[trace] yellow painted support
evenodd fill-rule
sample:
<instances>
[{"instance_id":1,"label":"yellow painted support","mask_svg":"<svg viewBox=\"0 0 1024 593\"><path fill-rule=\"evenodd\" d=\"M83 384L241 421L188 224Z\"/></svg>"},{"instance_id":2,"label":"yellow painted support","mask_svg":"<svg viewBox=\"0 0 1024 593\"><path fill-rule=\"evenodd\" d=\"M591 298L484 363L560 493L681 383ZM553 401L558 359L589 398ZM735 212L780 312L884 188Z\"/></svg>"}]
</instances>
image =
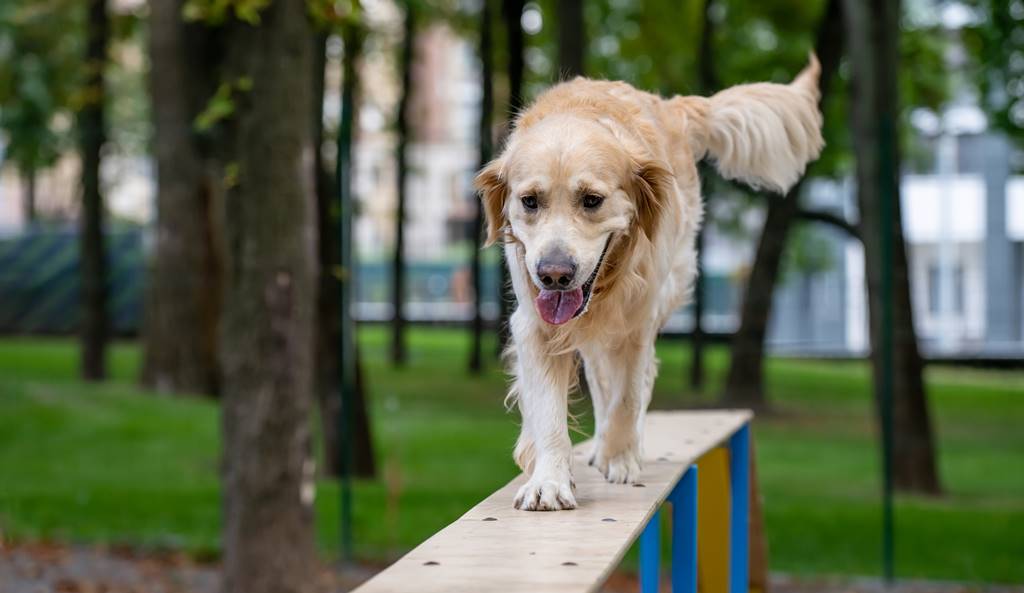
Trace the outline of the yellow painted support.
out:
<instances>
[{"instance_id":1,"label":"yellow painted support","mask_svg":"<svg viewBox=\"0 0 1024 593\"><path fill-rule=\"evenodd\" d=\"M729 526L730 503L729 454L727 448L721 447L707 452L698 462L699 479L698 484L698 587L700 593L727 593L729 574ZM752 524L750 566L750 593L765 593L767 581L767 557L763 531L763 519L761 513L759 488L752 454L752 493L751 518Z\"/></svg>"},{"instance_id":2,"label":"yellow painted support","mask_svg":"<svg viewBox=\"0 0 1024 593\"><path fill-rule=\"evenodd\" d=\"M727 593L729 576L729 519L730 499L729 476L729 456L726 448L716 448L706 453L698 462L698 542L698 588L701 593Z\"/></svg>"}]
</instances>

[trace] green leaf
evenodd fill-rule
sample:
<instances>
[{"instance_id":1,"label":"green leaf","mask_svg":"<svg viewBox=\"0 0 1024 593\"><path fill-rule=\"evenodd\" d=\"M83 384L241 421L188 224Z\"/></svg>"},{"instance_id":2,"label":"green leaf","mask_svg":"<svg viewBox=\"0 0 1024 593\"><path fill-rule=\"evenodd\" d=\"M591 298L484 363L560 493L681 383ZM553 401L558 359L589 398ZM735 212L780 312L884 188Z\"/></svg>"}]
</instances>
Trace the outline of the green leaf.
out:
<instances>
[{"instance_id":1,"label":"green leaf","mask_svg":"<svg viewBox=\"0 0 1024 593\"><path fill-rule=\"evenodd\" d=\"M235 107L235 103L232 97L232 86L228 83L221 83L213 96L211 97L203 111L195 118L194 127L198 132L204 132L208 131L218 123L230 117L234 111Z\"/></svg>"}]
</instances>

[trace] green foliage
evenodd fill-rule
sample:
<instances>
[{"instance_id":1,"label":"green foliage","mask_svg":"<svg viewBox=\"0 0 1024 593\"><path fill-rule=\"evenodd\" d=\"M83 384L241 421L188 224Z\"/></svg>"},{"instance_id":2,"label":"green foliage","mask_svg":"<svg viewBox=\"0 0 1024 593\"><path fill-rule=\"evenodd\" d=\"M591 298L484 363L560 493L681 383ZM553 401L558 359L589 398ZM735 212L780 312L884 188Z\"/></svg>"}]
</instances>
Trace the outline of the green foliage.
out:
<instances>
[{"instance_id":1,"label":"green foliage","mask_svg":"<svg viewBox=\"0 0 1024 593\"><path fill-rule=\"evenodd\" d=\"M971 71L978 90L978 100L989 116L991 125L1004 132L1020 146L1024 140L1024 0L969 0L975 12L975 21L964 31L963 40L972 60Z\"/></svg>"},{"instance_id":2,"label":"green foliage","mask_svg":"<svg viewBox=\"0 0 1024 593\"><path fill-rule=\"evenodd\" d=\"M785 282L790 275L799 273L810 275L827 271L834 265L831 249L833 244L819 229L806 224L794 226L789 235L783 261L781 284Z\"/></svg>"},{"instance_id":3,"label":"green foliage","mask_svg":"<svg viewBox=\"0 0 1024 593\"><path fill-rule=\"evenodd\" d=\"M899 94L902 110L900 137L902 166L908 170L930 172L934 170L934 147L929 144L929 139L924 137L909 124L909 113L918 108L938 113L948 100L964 93L972 81L962 79L947 63L946 57L950 50L950 37L937 23L929 20L916 20L906 17L900 40L900 71Z\"/></svg>"},{"instance_id":4,"label":"green foliage","mask_svg":"<svg viewBox=\"0 0 1024 593\"><path fill-rule=\"evenodd\" d=\"M337 1L331 0L307 0L307 6L311 17L316 24L323 28L337 32L341 26L347 23L359 23L364 17L360 0Z\"/></svg>"},{"instance_id":5,"label":"green foliage","mask_svg":"<svg viewBox=\"0 0 1024 593\"><path fill-rule=\"evenodd\" d=\"M52 164L68 142L71 129L69 111L78 91L76 84L80 73L81 37L75 34L81 23L81 11L74 10L70 0L9 0L0 4L0 126L6 141L6 157L24 173L33 173Z\"/></svg>"},{"instance_id":6,"label":"green foliage","mask_svg":"<svg viewBox=\"0 0 1024 593\"><path fill-rule=\"evenodd\" d=\"M42 60L34 56L27 56L15 66L13 93L18 95L19 101L10 101L0 114L0 125L8 136L7 157L14 161L21 171L31 173L49 165L58 157L61 138L51 125L57 105L46 79L45 67Z\"/></svg>"},{"instance_id":7,"label":"green foliage","mask_svg":"<svg viewBox=\"0 0 1024 593\"><path fill-rule=\"evenodd\" d=\"M74 112L97 96L96 91L81 84L89 68L104 68L107 87L106 98L111 142L122 152L139 154L148 150L149 116L143 63L138 63L145 54L144 30L140 13L122 12L110 16L111 54L124 59L113 59L104 64L85 64L82 59L84 48L84 4L75 0L7 0L0 3L0 126L5 144L5 159L25 173L33 173L51 166L62 153L73 148Z\"/></svg>"},{"instance_id":8,"label":"green foliage","mask_svg":"<svg viewBox=\"0 0 1024 593\"><path fill-rule=\"evenodd\" d=\"M110 55L105 67L107 131L112 153L135 155L146 155L151 148L150 143L152 135L148 81L148 31L145 7L138 7L132 12L114 12L109 14L110 28Z\"/></svg>"},{"instance_id":9,"label":"green foliage","mask_svg":"<svg viewBox=\"0 0 1024 593\"><path fill-rule=\"evenodd\" d=\"M258 25L260 21L260 12L269 6L272 0L187 0L183 7L183 16L186 20L201 22L211 25L221 25L229 18L233 17L252 25Z\"/></svg>"},{"instance_id":10,"label":"green foliage","mask_svg":"<svg viewBox=\"0 0 1024 593\"><path fill-rule=\"evenodd\" d=\"M814 49L815 39L825 5L824 1L775 0L764 2L750 2L746 0L718 0L713 11L717 15L713 48L713 62L717 77L723 87L744 83L764 81L787 83L806 65L809 53Z\"/></svg>"},{"instance_id":11,"label":"green foliage","mask_svg":"<svg viewBox=\"0 0 1024 593\"><path fill-rule=\"evenodd\" d=\"M222 180L222 184L225 189L230 189L239 185L240 165L236 160L225 164Z\"/></svg>"},{"instance_id":12,"label":"green foliage","mask_svg":"<svg viewBox=\"0 0 1024 593\"><path fill-rule=\"evenodd\" d=\"M586 15L590 31L587 61L588 74L599 77L625 80L640 88L665 94L695 92L698 87L696 59L701 32L703 3L666 0L655 0L651 2L601 2L588 5Z\"/></svg>"},{"instance_id":13,"label":"green foliage","mask_svg":"<svg viewBox=\"0 0 1024 593\"><path fill-rule=\"evenodd\" d=\"M114 56L127 56L124 60L114 59L107 64L106 77L107 88L106 99L109 139L116 153L136 155L147 155L151 148L152 128L146 66L147 55L145 49L146 32L139 26L129 32L126 38L115 41ZM131 19L137 24L139 19Z\"/></svg>"},{"instance_id":14,"label":"green foliage","mask_svg":"<svg viewBox=\"0 0 1024 593\"><path fill-rule=\"evenodd\" d=\"M228 118L234 113L239 95L251 91L253 82L250 77L240 77L235 80L221 83L202 111L196 117L193 125L197 132L207 132L220 122Z\"/></svg>"},{"instance_id":15,"label":"green foliage","mask_svg":"<svg viewBox=\"0 0 1024 593\"><path fill-rule=\"evenodd\" d=\"M645 90L667 93L693 90L696 79L695 59L700 27L700 2L674 2L670 0L650 0L645 2L600 0L584 3L584 16L586 24L585 74L590 77L625 81ZM557 64L557 0L540 0L527 4L527 11L540 10L541 29L527 34L525 90L527 102L545 89L563 78ZM496 62L500 66L506 63L504 42L498 39ZM499 27L499 38L504 36L504 27Z\"/></svg>"}]
</instances>

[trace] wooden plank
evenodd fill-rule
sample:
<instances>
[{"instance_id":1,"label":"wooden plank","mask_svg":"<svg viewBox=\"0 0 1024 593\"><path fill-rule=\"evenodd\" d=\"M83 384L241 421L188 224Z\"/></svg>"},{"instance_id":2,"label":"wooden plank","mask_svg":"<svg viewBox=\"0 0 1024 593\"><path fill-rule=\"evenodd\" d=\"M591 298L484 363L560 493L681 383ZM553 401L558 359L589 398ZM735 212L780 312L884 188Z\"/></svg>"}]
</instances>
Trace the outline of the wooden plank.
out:
<instances>
[{"instance_id":1,"label":"wooden plank","mask_svg":"<svg viewBox=\"0 0 1024 593\"><path fill-rule=\"evenodd\" d=\"M687 467L727 439L753 416L748 410L727 411L659 412L648 413L644 438L644 468L638 485L609 485L598 471L588 466L589 441L574 448L574 471L578 508L572 511L546 512L517 511L512 506L513 496L525 479L522 474L358 589L359 593L405 592L482 593L583 593L597 590L618 564L647 521L664 500Z\"/></svg>"}]
</instances>

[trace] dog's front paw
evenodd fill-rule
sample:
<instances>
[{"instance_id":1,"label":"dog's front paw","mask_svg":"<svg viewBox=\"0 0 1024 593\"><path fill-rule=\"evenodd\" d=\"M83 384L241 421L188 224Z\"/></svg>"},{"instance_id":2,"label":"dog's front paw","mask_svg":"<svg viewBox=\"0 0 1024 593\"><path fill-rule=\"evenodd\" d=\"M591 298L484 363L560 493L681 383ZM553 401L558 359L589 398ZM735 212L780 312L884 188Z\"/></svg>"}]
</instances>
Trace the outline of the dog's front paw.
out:
<instances>
[{"instance_id":1,"label":"dog's front paw","mask_svg":"<svg viewBox=\"0 0 1024 593\"><path fill-rule=\"evenodd\" d=\"M632 447L615 454L609 455L597 447L589 463L600 471L608 482L620 484L633 483L638 480L641 471L640 454Z\"/></svg>"},{"instance_id":2,"label":"dog's front paw","mask_svg":"<svg viewBox=\"0 0 1024 593\"><path fill-rule=\"evenodd\" d=\"M563 477L541 476L535 474L527 483L520 487L514 500L514 507L521 510L532 511L550 511L574 509L577 505L573 491L574 487L571 478L567 475Z\"/></svg>"}]
</instances>

